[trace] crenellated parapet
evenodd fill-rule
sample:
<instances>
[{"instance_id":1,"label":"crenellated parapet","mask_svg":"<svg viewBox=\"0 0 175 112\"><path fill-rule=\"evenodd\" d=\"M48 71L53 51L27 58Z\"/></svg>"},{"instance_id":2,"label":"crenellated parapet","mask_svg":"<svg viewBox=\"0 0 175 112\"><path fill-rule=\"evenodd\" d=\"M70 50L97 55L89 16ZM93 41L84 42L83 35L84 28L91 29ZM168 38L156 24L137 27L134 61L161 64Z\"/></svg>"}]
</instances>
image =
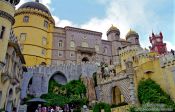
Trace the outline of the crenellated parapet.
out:
<instances>
[{"instance_id":1,"label":"crenellated parapet","mask_svg":"<svg viewBox=\"0 0 175 112\"><path fill-rule=\"evenodd\" d=\"M122 56L128 55L128 54L133 52L134 53L135 53L142 50L142 48L136 45L131 45L133 46L128 46L124 48L123 47L120 51L119 49L119 55Z\"/></svg>"},{"instance_id":2,"label":"crenellated parapet","mask_svg":"<svg viewBox=\"0 0 175 112\"><path fill-rule=\"evenodd\" d=\"M160 64L162 68L167 67L174 65L175 65L175 55L172 54L172 53L168 53L164 55L160 55L159 59L160 63Z\"/></svg>"}]
</instances>

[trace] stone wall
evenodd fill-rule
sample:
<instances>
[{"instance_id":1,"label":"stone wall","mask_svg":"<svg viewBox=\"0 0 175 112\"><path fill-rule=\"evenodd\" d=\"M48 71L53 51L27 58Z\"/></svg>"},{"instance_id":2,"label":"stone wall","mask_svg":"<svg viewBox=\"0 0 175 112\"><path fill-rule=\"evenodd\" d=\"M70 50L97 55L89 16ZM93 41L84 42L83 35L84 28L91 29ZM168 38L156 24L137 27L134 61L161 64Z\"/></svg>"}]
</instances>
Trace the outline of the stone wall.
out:
<instances>
[{"instance_id":1,"label":"stone wall","mask_svg":"<svg viewBox=\"0 0 175 112\"><path fill-rule=\"evenodd\" d=\"M43 94L49 93L48 92L48 86L50 78L56 73L59 72L63 74L61 75L64 75L67 81L68 82L72 80L77 80L81 77L79 76L88 77L92 77L93 73L95 73L96 72L98 67L97 66L95 63L84 63L80 64L66 64L55 66L46 66L30 67L28 68L28 72L24 74L24 77L22 87L21 97L22 99L26 97L28 93L36 96L40 96ZM32 83L28 89L29 83L32 78Z\"/></svg>"}]
</instances>

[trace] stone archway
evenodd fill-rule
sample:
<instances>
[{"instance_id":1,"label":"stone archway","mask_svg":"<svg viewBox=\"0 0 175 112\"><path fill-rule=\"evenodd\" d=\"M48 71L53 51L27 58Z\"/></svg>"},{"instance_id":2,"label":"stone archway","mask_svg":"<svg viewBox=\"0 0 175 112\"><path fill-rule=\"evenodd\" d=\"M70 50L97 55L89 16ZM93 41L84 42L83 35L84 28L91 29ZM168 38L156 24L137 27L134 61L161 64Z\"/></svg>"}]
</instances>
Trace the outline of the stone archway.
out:
<instances>
[{"instance_id":1,"label":"stone archway","mask_svg":"<svg viewBox=\"0 0 175 112\"><path fill-rule=\"evenodd\" d=\"M12 101L13 95L13 91L14 90L10 89L8 95L6 109L6 111L11 112L12 112L12 108L13 104L12 106L13 100Z\"/></svg>"},{"instance_id":2,"label":"stone archway","mask_svg":"<svg viewBox=\"0 0 175 112\"><path fill-rule=\"evenodd\" d=\"M86 57L84 57L82 60L82 62L86 62L84 63L89 62L89 59Z\"/></svg>"},{"instance_id":3,"label":"stone archway","mask_svg":"<svg viewBox=\"0 0 175 112\"><path fill-rule=\"evenodd\" d=\"M54 80L59 84L65 85L67 82L67 78L66 77L62 72L58 71L59 72L56 72L51 76L49 81L52 80Z\"/></svg>"},{"instance_id":4,"label":"stone archway","mask_svg":"<svg viewBox=\"0 0 175 112\"><path fill-rule=\"evenodd\" d=\"M116 86L112 88L112 104L121 104L119 103L123 102L123 98L120 90L119 87Z\"/></svg>"}]
</instances>

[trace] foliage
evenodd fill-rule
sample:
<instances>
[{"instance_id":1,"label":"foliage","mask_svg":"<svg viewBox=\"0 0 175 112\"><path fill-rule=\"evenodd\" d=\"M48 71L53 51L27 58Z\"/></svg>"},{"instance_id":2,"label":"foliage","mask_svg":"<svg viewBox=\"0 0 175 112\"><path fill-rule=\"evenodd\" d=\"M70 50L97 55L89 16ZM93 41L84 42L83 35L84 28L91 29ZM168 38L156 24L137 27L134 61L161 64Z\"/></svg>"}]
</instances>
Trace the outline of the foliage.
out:
<instances>
[{"instance_id":1,"label":"foliage","mask_svg":"<svg viewBox=\"0 0 175 112\"><path fill-rule=\"evenodd\" d=\"M75 80L71 81L65 85L58 84L55 80L51 80L49 83L49 93L41 96L41 98L45 99L47 101L46 105L48 106L52 106L56 105L63 106L66 104L74 104L80 106L85 105L83 104L87 104L87 100L88 101L86 97L85 96L86 92L86 88L84 84L79 80Z\"/></svg>"},{"instance_id":2,"label":"foliage","mask_svg":"<svg viewBox=\"0 0 175 112\"><path fill-rule=\"evenodd\" d=\"M163 103L167 105L174 105L174 103L171 99L170 96L165 93L158 84L156 84L153 80L149 79L145 80L141 80L139 83L138 90L138 97L141 104L152 102L150 103L161 103L159 104Z\"/></svg>"},{"instance_id":3,"label":"foliage","mask_svg":"<svg viewBox=\"0 0 175 112\"><path fill-rule=\"evenodd\" d=\"M93 109L93 112L101 112L102 109L104 109L104 112L111 112L111 110L110 105L102 102L97 104L96 104Z\"/></svg>"},{"instance_id":4,"label":"foliage","mask_svg":"<svg viewBox=\"0 0 175 112\"><path fill-rule=\"evenodd\" d=\"M171 99L169 95L163 91L159 85L154 81L151 79L145 79L147 80L142 80L139 82L138 91L138 98L140 102L142 105L142 106L138 108L139 107L132 107L128 110L131 112L134 112L139 109L141 110L146 109L154 108L156 111L157 112L161 111L160 109L162 108L167 109L165 108L169 108L169 107L174 109L175 108L175 104ZM155 105L156 103L156 107Z\"/></svg>"}]
</instances>

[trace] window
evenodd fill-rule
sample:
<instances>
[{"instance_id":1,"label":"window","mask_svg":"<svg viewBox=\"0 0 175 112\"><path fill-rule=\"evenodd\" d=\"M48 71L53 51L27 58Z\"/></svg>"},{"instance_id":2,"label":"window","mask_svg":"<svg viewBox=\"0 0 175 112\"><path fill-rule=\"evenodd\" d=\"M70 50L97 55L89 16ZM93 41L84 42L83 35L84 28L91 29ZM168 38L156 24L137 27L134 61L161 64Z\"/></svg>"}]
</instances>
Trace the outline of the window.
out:
<instances>
[{"instance_id":1,"label":"window","mask_svg":"<svg viewBox=\"0 0 175 112\"><path fill-rule=\"evenodd\" d=\"M74 57L75 55L75 53L74 52L70 52L70 57Z\"/></svg>"},{"instance_id":2,"label":"window","mask_svg":"<svg viewBox=\"0 0 175 112\"><path fill-rule=\"evenodd\" d=\"M99 52L99 46L97 45L95 45L95 48L96 52Z\"/></svg>"},{"instance_id":3,"label":"window","mask_svg":"<svg viewBox=\"0 0 175 112\"><path fill-rule=\"evenodd\" d=\"M82 42L82 47L88 47L88 43L86 42Z\"/></svg>"},{"instance_id":4,"label":"window","mask_svg":"<svg viewBox=\"0 0 175 112\"><path fill-rule=\"evenodd\" d=\"M70 47L73 48L75 47L75 42L73 41L70 42Z\"/></svg>"},{"instance_id":5,"label":"window","mask_svg":"<svg viewBox=\"0 0 175 112\"><path fill-rule=\"evenodd\" d=\"M62 57L63 56L63 52L62 51L58 51L58 57Z\"/></svg>"},{"instance_id":6,"label":"window","mask_svg":"<svg viewBox=\"0 0 175 112\"><path fill-rule=\"evenodd\" d=\"M63 41L61 40L59 40L58 45L59 48L63 47Z\"/></svg>"},{"instance_id":7,"label":"window","mask_svg":"<svg viewBox=\"0 0 175 112\"><path fill-rule=\"evenodd\" d=\"M46 46L45 45L47 44L47 39L48 38L44 37L42 39L42 45Z\"/></svg>"},{"instance_id":8,"label":"window","mask_svg":"<svg viewBox=\"0 0 175 112\"><path fill-rule=\"evenodd\" d=\"M5 27L3 26L1 27L0 28L0 39L2 39L5 31Z\"/></svg>"},{"instance_id":9,"label":"window","mask_svg":"<svg viewBox=\"0 0 175 112\"><path fill-rule=\"evenodd\" d=\"M23 22L28 23L29 21L29 16L24 16L23 21Z\"/></svg>"},{"instance_id":10,"label":"window","mask_svg":"<svg viewBox=\"0 0 175 112\"><path fill-rule=\"evenodd\" d=\"M21 33L20 36L20 41L22 42L26 40L26 35L28 34L24 33Z\"/></svg>"},{"instance_id":11,"label":"window","mask_svg":"<svg viewBox=\"0 0 175 112\"><path fill-rule=\"evenodd\" d=\"M48 28L48 21L45 20L44 23L44 27L47 28Z\"/></svg>"},{"instance_id":12,"label":"window","mask_svg":"<svg viewBox=\"0 0 175 112\"><path fill-rule=\"evenodd\" d=\"M104 47L104 52L103 53L107 54L107 49L108 51L107 47Z\"/></svg>"},{"instance_id":13,"label":"window","mask_svg":"<svg viewBox=\"0 0 175 112\"><path fill-rule=\"evenodd\" d=\"M42 55L46 55L46 49L43 48L42 51Z\"/></svg>"}]
</instances>

